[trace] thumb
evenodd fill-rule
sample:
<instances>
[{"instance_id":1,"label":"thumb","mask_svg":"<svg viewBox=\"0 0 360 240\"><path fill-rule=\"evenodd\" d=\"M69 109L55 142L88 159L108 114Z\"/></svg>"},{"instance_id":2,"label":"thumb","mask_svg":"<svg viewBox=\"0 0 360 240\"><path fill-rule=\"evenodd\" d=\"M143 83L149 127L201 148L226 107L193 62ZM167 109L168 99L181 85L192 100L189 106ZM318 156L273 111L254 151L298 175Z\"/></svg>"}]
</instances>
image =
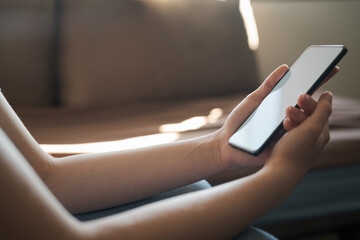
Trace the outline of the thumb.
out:
<instances>
[{"instance_id":1,"label":"thumb","mask_svg":"<svg viewBox=\"0 0 360 240\"><path fill-rule=\"evenodd\" d=\"M248 98L253 101L259 102L260 103L271 91L276 85L283 76L288 72L289 68L285 63L274 70L265 80L256 90L247 97Z\"/></svg>"},{"instance_id":2,"label":"thumb","mask_svg":"<svg viewBox=\"0 0 360 240\"><path fill-rule=\"evenodd\" d=\"M285 74L289 69L286 64L280 66L271 73L267 78L255 91L250 94L238 105L234 109L230 114L227 119L227 124L229 128L230 132L235 132L238 128L247 118L255 109L261 102L271 91L279 81Z\"/></svg>"}]
</instances>

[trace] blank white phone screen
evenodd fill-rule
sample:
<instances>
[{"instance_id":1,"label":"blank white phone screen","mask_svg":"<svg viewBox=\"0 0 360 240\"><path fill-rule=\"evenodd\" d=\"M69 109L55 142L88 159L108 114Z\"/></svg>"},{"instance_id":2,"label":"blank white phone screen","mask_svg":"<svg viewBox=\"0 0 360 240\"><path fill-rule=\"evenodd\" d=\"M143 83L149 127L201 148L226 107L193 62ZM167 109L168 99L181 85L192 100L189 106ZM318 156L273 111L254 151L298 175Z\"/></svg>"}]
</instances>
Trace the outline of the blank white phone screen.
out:
<instances>
[{"instance_id":1,"label":"blank white phone screen","mask_svg":"<svg viewBox=\"0 0 360 240\"><path fill-rule=\"evenodd\" d=\"M286 108L291 105L296 106L298 96L303 93L307 93L308 91L340 53L344 47L340 46L311 46L304 52L280 81L265 99L261 103L242 125L234 135L230 138L229 143L235 146L250 152L256 152L266 141L272 134L277 127L281 124L285 117Z\"/></svg>"}]
</instances>

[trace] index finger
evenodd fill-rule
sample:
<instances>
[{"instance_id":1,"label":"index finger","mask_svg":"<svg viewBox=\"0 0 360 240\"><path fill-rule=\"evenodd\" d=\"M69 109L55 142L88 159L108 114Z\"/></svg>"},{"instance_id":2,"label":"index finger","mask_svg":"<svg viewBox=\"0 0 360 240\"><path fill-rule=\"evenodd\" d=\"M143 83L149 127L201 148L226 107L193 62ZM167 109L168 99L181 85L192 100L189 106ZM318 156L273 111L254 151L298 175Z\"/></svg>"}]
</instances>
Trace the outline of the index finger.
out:
<instances>
[{"instance_id":1,"label":"index finger","mask_svg":"<svg viewBox=\"0 0 360 240\"><path fill-rule=\"evenodd\" d=\"M322 86L329 80L334 76L335 76L340 69L339 66L335 66L331 71L325 78L317 88L316 90L317 90Z\"/></svg>"}]
</instances>

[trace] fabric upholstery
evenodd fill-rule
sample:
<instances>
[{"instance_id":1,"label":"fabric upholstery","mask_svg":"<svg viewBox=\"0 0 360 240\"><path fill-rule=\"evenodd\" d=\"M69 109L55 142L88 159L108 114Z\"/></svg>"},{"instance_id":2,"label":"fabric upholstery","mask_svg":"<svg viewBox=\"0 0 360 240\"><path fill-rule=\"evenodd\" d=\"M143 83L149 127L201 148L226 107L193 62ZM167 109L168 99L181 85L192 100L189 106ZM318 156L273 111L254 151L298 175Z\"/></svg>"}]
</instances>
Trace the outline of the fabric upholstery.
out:
<instances>
[{"instance_id":1,"label":"fabric upholstery","mask_svg":"<svg viewBox=\"0 0 360 240\"><path fill-rule=\"evenodd\" d=\"M1 0L0 6L0 86L11 104L17 105L44 106L51 105L52 101L52 86L50 73L51 63L51 54L53 14L52 15L53 1L41 0L32 1L20 0Z\"/></svg>"},{"instance_id":2,"label":"fabric upholstery","mask_svg":"<svg viewBox=\"0 0 360 240\"><path fill-rule=\"evenodd\" d=\"M241 16L238 9L238 0L218 1L187 0L157 1L152 0L142 1L127 0L119 1L103 1L65 0L63 8L62 29L62 66L63 100L67 106L84 107L92 107L116 105L125 105L130 102L155 101L222 95L244 92L254 89L258 83L254 55L248 48L246 35Z\"/></svg>"}]
</instances>

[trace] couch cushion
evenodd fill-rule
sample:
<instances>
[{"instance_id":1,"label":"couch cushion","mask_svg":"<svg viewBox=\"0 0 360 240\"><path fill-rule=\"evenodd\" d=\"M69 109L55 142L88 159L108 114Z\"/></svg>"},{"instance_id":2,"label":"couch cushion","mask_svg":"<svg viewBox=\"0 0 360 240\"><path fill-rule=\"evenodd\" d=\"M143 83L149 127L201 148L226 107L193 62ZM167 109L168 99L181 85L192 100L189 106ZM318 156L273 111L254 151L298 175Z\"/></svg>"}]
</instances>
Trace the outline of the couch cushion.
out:
<instances>
[{"instance_id":1,"label":"couch cushion","mask_svg":"<svg viewBox=\"0 0 360 240\"><path fill-rule=\"evenodd\" d=\"M72 145L78 144L98 142L108 150L108 141L117 141L111 142L111 150L129 149L137 146L141 146L142 142L150 140L150 144L161 143L162 139L158 139L159 134L169 134L176 133L176 138L170 139L172 141L191 138L211 133L223 125L225 118L230 112L242 99L245 95L234 95L235 96L205 98L191 101L178 101L155 103L149 103L124 107L83 110L63 109L18 109L19 115L36 139L42 144L71 144L71 151L67 152L68 147L60 146L66 150L62 153L79 153L83 151L82 145ZM331 140L325 149L321 158L316 164L317 168L342 166L356 163L360 163L360 123L360 105L358 100L343 98L335 95L333 101L333 113L330 119L331 133ZM211 183L221 182L251 173L254 169L249 169L244 172L240 171L229 172L227 176L222 175L222 179L216 179ZM344 115L341 121L337 116L341 115L345 105L352 114ZM90 152L97 149L91 148ZM145 138L136 138L140 136Z\"/></svg>"},{"instance_id":2,"label":"couch cushion","mask_svg":"<svg viewBox=\"0 0 360 240\"><path fill-rule=\"evenodd\" d=\"M0 87L10 102L14 105L21 105L42 106L52 104L52 88L50 76L51 50L53 15L53 2L45 0L2 0L0 5Z\"/></svg>"},{"instance_id":3,"label":"couch cushion","mask_svg":"<svg viewBox=\"0 0 360 240\"><path fill-rule=\"evenodd\" d=\"M62 27L62 63L63 101L68 106L85 107L119 105L137 101L157 101L167 99L190 98L231 94L251 90L258 85L254 55L248 48L246 35L238 6L238 0L219 1L185 0L159 1L155 0L137 1L132 0L112 1L64 0Z\"/></svg>"}]
</instances>

